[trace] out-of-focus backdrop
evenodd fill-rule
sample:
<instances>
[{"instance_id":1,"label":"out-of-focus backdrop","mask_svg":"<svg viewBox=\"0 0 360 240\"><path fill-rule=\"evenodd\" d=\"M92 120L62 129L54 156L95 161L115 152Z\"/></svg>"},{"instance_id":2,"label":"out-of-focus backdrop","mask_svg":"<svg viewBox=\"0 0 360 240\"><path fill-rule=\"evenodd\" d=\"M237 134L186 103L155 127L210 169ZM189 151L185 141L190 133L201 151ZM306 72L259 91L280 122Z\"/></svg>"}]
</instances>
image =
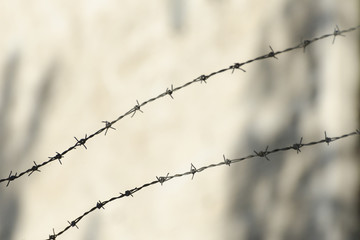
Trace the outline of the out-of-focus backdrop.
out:
<instances>
[{"instance_id":1,"label":"out-of-focus backdrop","mask_svg":"<svg viewBox=\"0 0 360 240\"><path fill-rule=\"evenodd\" d=\"M19 172L41 163L75 143L74 135L79 139L104 127L103 121L114 120L137 104L158 95L171 86L179 86L197 77L270 52L269 45L276 51L298 44L302 40L333 32L336 25L341 29L359 25L359 1L232 0L92 1L15 1L0 1L0 178L8 177L10 171ZM359 31L335 39L329 38L310 45L303 54L302 49L244 66L246 73L240 71L221 73L204 84L197 83L180 91L145 106L133 118L127 117L115 124L116 131L110 129L106 136L102 134L86 142L87 150L80 147L69 153L60 162L52 162L31 175L0 186L0 239L44 239L66 227L68 223L101 201L161 176L189 171L191 163L198 167L222 161L223 153L229 159L249 155L254 151L291 145L304 137L305 142L324 138L324 130L331 137L354 131L359 125ZM115 201L88 215L58 239L210 239L359 239L359 137L351 137L334 143L318 145L310 148L271 155L270 162L260 158L210 170L174 180L142 190L131 197Z\"/></svg>"}]
</instances>

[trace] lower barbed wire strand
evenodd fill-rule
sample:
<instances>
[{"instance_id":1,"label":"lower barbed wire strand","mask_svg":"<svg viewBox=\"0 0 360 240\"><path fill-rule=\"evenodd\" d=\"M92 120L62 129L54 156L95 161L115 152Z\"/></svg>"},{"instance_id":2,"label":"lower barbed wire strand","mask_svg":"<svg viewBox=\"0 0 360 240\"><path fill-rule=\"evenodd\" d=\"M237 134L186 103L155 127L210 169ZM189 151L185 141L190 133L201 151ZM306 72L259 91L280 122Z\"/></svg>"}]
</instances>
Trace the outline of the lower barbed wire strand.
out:
<instances>
[{"instance_id":1,"label":"lower barbed wire strand","mask_svg":"<svg viewBox=\"0 0 360 240\"><path fill-rule=\"evenodd\" d=\"M156 180L146 183L138 187L125 191L125 194L120 193L120 195L114 196L107 200L103 201L98 201L96 205L89 210L85 212L67 225L63 230L56 234L54 230L52 235L49 235L49 239L55 239L50 237L57 237L67 231L72 227L73 222L77 224L79 222L87 215L96 210L99 210L109 203L122 198L126 196L133 196L133 194L143 189L159 183L163 185L164 182L167 182L175 178L182 177L189 175L193 175L193 178L196 173L199 173L211 168L218 167L224 165L228 165L240 162L247 159L257 158L265 158L269 155L279 152L283 152L292 150L296 150L298 154L301 148L306 147L310 147L319 144L324 143L328 143L325 139L321 139L317 141L313 141L308 143L302 143L302 137L300 143L295 143L290 146L292 147L286 146L282 148L277 148L272 150L268 150L268 146L265 151L261 151L257 154L247 155L249 156L239 158L231 159L227 159L223 154L223 161L217 163L213 163L196 169L192 163L190 171L179 173L172 175L168 173L166 177L156 177ZM360 135L360 130L356 129L355 132L351 132L340 136L330 138L332 142L352 136Z\"/></svg>"}]
</instances>

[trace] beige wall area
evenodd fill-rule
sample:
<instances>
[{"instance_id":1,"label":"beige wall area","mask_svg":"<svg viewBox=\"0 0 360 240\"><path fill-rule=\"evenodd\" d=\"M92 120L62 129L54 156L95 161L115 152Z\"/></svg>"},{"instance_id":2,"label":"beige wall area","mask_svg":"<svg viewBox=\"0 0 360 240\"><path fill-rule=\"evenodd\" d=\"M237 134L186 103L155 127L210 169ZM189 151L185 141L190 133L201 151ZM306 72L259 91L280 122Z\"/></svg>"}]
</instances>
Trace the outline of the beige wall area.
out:
<instances>
[{"instance_id":1,"label":"beige wall area","mask_svg":"<svg viewBox=\"0 0 360 240\"><path fill-rule=\"evenodd\" d=\"M172 85L176 88L199 77L270 52L269 45L275 52L294 46L304 40L334 32L334 28L345 29L359 25L359 2L355 0L292 1L288 0L232 0L82 1L15 1L0 1L0 178L6 178L11 171L19 173L71 147L80 139L104 127L103 121L115 120L136 105L161 94ZM223 161L223 154L230 159L244 157L262 150L291 146L303 137L303 143L324 139L324 130L330 138L359 129L359 29L336 37L334 44L332 37L315 42L304 50L300 49L242 66L246 72L238 70L220 73L204 82L195 83L178 91L143 106L133 117L127 116L115 123L105 136L102 132L86 142L86 148L79 146L59 161L51 162L29 176L25 175L6 186L6 182L0 184L0 239L44 239L63 230L72 221L96 205L97 201L104 201L167 174L172 175L189 171L192 163L196 168ZM295 150L272 154L269 161L263 158L255 158L227 166L221 166L183 177L142 189L131 197L118 199L87 215L73 228L60 235L57 239L206 239L210 240L227 239L358 239L359 235L359 136L353 136L328 144L321 144L304 148L297 154Z\"/></svg>"}]
</instances>

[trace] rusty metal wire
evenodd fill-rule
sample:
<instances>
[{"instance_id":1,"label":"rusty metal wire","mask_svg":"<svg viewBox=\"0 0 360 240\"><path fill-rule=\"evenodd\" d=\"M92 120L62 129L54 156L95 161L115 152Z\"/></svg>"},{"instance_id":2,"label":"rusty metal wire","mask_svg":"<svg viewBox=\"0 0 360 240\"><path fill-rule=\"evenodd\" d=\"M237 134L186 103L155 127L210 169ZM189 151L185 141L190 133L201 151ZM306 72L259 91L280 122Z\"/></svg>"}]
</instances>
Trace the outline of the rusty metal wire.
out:
<instances>
[{"instance_id":1,"label":"rusty metal wire","mask_svg":"<svg viewBox=\"0 0 360 240\"><path fill-rule=\"evenodd\" d=\"M127 190L123 193L120 192L119 194L109 199L102 201L99 200L93 207L78 217L71 221L67 221L68 225L62 230L56 233L54 229L52 234L47 238L50 240L56 239L59 236L73 227L78 228L77 224L86 216L92 212L101 209L105 209L104 206L113 201L126 197L132 196L137 192L143 189L159 183L161 186L165 183L175 178L183 177L188 175L192 175L191 179L193 179L196 173L202 172L210 168L218 167L224 165L232 166L231 164L258 157L261 158L265 158L266 160L270 160L268 156L277 152L283 152L291 150L295 150L298 155L302 148L324 143L328 145L332 142L345 138L356 135L360 136L360 129L340 136L334 137L328 137L326 131L324 134L324 138L317 141L307 142L309 143L303 143L303 137L301 137L299 143L295 143L291 145L280 148L269 150L268 145L264 151L254 151L255 154L251 154L247 156L233 159L227 159L223 154L223 160L219 162L197 168L191 163L189 171L172 175L168 173L164 176L156 176L156 180L151 181L140 186Z\"/></svg>"},{"instance_id":2,"label":"rusty metal wire","mask_svg":"<svg viewBox=\"0 0 360 240\"><path fill-rule=\"evenodd\" d=\"M87 150L85 143L96 136L105 131L105 136L109 129L116 130L113 125L125 117L131 114L133 118L137 111L142 112L141 108L146 105L156 100L168 95L172 98L174 93L197 82L204 83L212 77L218 74L231 70L232 74L237 69L246 72L242 67L253 62L271 58L277 59L277 55L281 54L302 48L304 52L309 45L319 40L331 37L333 37L332 43L334 43L336 36L345 36L344 33L355 31L360 28L360 25L358 26L343 30L340 30L336 24L336 27L332 33L326 34L309 40L305 40L294 46L280 51L274 51L270 45L270 52L264 55L239 63L235 63L230 66L211 73L207 75L204 74L180 86L174 88L173 85L157 96L149 99L140 104L138 100L136 100L136 105L113 121L102 121L106 125L90 135L85 134L85 137L79 139L75 137L76 143L65 150L61 152L58 152L47 160L39 164L38 165L35 161L33 166L28 169L14 175L12 170L8 176L8 177L0 179L0 183L8 183L5 185L9 187L9 183L27 174L29 176L36 172L40 172L40 168L56 160L62 165L61 159L69 152L75 149L79 146L83 146Z\"/></svg>"},{"instance_id":3,"label":"rusty metal wire","mask_svg":"<svg viewBox=\"0 0 360 240\"><path fill-rule=\"evenodd\" d=\"M164 92L157 96L149 99L145 101L140 104L138 100L136 100L136 105L125 113L121 115L116 119L110 122L104 120L105 126L97 131L89 135L85 134L85 137L79 139L75 137L76 143L60 153L56 151L56 154L40 164L37 164L34 160L34 165L30 168L17 174L11 171L7 178L0 179L0 183L3 182L7 182L6 187L13 181L21 177L26 174L31 175L36 171L40 172L40 168L54 161L58 160L60 164L62 164L61 159L69 152L75 149L79 146L83 146L87 150L85 143L89 140L98 135L104 131L106 136L109 129L117 130L112 126L125 117L130 114L133 118L137 111L142 112L141 108L147 104L152 102L167 95L173 98L173 93L191 85L192 84L198 82L202 83L202 82L206 83L209 78L221 73L231 70L232 74L236 69L242 70L244 72L246 71L240 67L253 62L271 58L277 59L277 55L298 49L303 47L303 52L311 44L319 40L334 36L333 37L333 44L336 37L339 36L344 36L343 34L347 32L351 32L356 30L360 28L360 26L354 27L344 30L340 30L337 25L332 33L327 34L308 40L301 41L300 43L295 46L279 51L274 51L272 47L270 46L271 51L267 54L246 61L241 63L236 63L230 66L211 73L207 75L204 74L180 86L175 88L171 84L171 88L167 88Z\"/></svg>"}]
</instances>

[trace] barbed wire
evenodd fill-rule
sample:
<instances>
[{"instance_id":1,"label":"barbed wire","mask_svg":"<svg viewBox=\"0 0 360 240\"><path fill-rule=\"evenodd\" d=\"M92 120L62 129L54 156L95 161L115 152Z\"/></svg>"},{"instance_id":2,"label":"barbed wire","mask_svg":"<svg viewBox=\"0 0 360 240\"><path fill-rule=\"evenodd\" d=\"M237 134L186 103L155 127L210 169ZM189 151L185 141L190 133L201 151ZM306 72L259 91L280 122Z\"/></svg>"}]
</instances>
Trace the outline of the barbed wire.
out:
<instances>
[{"instance_id":1,"label":"barbed wire","mask_svg":"<svg viewBox=\"0 0 360 240\"><path fill-rule=\"evenodd\" d=\"M307 142L309 143L303 143L303 137L301 137L299 142L291 145L280 148L270 150L268 145L264 151L258 151L254 150L254 154L251 154L247 156L234 159L227 159L224 154L221 162L211 164L197 168L196 168L192 162L190 166L190 171L179 173L172 175L168 173L164 176L156 176L156 180L149 182L137 187L127 190L123 193L120 192L119 195L113 197L104 201L99 201L90 209L78 217L71 221L67 221L68 225L64 229L57 233L56 234L53 228L53 233L49 236L48 240L53 240L67 231L71 228L74 227L78 228L77 224L86 216L92 212L101 209L105 209L104 206L109 203L122 198L132 196L137 192L143 189L159 183L162 185L166 182L171 180L175 178L183 177L188 175L192 175L191 179L193 179L196 173L199 173L207 169L217 167L224 165L232 166L231 164L240 162L244 160L258 157L263 158L269 161L271 160L267 157L270 155L277 152L283 152L291 150L295 150L297 154L300 153L302 148L324 143L328 145L332 142L348 137L358 135L360 136L360 130L357 129L353 132L348 133L340 136L335 137L331 137L327 136L326 130L324 133L324 138L317 141Z\"/></svg>"},{"instance_id":2,"label":"barbed wire","mask_svg":"<svg viewBox=\"0 0 360 240\"><path fill-rule=\"evenodd\" d=\"M141 108L146 105L152 102L168 95L173 99L173 93L189 86L197 82L204 83L210 78L218 74L231 70L231 74L237 69L246 72L242 67L253 62L271 58L277 59L277 55L298 49L303 48L303 52L311 44L319 40L330 37L334 37L332 43L334 43L337 36L345 36L344 33L355 31L360 28L360 25L341 31L337 25L332 33L327 34L307 40L301 41L298 45L279 51L274 51L272 47L269 46L271 51L264 55L239 63L235 63L230 66L211 73L207 75L204 74L180 86L174 88L173 85L165 90L164 92L157 96L149 99L140 104L138 100L136 100L136 105L132 108L116 119L110 122L108 121L101 121L106 125L90 135L85 134L84 138L79 139L75 137L76 143L65 150L61 152L56 152L56 154L40 164L37 164L34 160L34 165L30 168L22 172L13 174L12 169L7 178L0 179L0 183L6 182L6 188L13 181L27 174L29 176L36 172L40 172L40 168L54 161L58 161L62 165L61 159L69 152L75 149L79 146L83 146L87 150L86 142L105 131L105 136L109 129L116 130L113 125L125 117L131 114L133 118L137 111L142 112Z\"/></svg>"}]
</instances>

